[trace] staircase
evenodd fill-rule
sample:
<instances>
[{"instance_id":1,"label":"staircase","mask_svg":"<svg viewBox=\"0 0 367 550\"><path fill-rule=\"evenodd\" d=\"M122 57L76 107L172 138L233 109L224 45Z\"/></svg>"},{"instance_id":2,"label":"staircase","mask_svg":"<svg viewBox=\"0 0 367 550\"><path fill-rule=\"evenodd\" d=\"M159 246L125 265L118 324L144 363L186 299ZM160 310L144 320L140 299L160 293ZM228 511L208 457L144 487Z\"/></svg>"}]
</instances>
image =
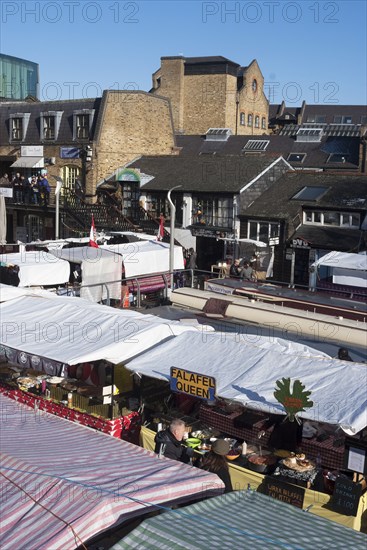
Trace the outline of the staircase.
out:
<instances>
[{"instance_id":1,"label":"staircase","mask_svg":"<svg viewBox=\"0 0 367 550\"><path fill-rule=\"evenodd\" d=\"M126 217L121 212L121 204L106 191L102 191L100 195L102 203L88 204L74 193L69 194L64 196L62 215L62 220L64 225L75 232L82 233L89 233L91 225L92 215L94 218L95 226L98 231L102 230L107 231L129 231L139 233L143 232L152 235L157 235L159 227L159 222L139 204L134 217ZM170 242L170 234L164 227L164 233L162 241L168 243ZM175 244L181 246L181 244L175 239Z\"/></svg>"}]
</instances>

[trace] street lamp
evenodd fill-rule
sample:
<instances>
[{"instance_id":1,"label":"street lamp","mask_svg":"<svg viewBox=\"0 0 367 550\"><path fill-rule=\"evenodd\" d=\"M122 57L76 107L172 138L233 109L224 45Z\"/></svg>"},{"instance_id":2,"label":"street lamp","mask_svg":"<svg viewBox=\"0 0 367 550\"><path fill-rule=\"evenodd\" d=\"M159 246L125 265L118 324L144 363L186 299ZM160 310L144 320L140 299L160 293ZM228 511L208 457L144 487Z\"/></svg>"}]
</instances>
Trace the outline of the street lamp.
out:
<instances>
[{"instance_id":1,"label":"street lamp","mask_svg":"<svg viewBox=\"0 0 367 550\"><path fill-rule=\"evenodd\" d=\"M167 199L170 205L170 243L169 264L170 278L171 292L173 291L174 281L173 268L174 270L174 239L175 217L176 208L171 199L171 192L176 189L177 189L183 186L179 185L169 190L167 195Z\"/></svg>"},{"instance_id":2,"label":"street lamp","mask_svg":"<svg viewBox=\"0 0 367 550\"><path fill-rule=\"evenodd\" d=\"M56 179L57 185L56 183L55 196L56 200L55 217L55 240L59 239L59 204L60 192L64 182L62 178L58 176L52 176Z\"/></svg>"}]
</instances>

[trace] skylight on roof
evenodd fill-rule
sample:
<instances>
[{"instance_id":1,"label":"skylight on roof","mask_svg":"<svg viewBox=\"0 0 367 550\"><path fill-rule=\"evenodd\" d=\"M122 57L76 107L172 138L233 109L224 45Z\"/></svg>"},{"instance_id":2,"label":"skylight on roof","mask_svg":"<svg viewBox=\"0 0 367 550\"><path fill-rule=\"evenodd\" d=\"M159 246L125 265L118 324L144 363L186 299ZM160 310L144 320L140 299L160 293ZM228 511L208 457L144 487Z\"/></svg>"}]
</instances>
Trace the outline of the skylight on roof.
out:
<instances>
[{"instance_id":1,"label":"skylight on roof","mask_svg":"<svg viewBox=\"0 0 367 550\"><path fill-rule=\"evenodd\" d=\"M290 162L303 162L306 156L306 153L290 153L287 159Z\"/></svg>"},{"instance_id":2,"label":"skylight on roof","mask_svg":"<svg viewBox=\"0 0 367 550\"><path fill-rule=\"evenodd\" d=\"M297 194L292 197L292 199L296 200L300 200L315 201L322 197L328 189L328 187L314 186L307 186L302 188Z\"/></svg>"},{"instance_id":3,"label":"skylight on roof","mask_svg":"<svg viewBox=\"0 0 367 550\"><path fill-rule=\"evenodd\" d=\"M296 141L301 142L320 142L323 134L323 129L321 128L317 128L301 127L297 132L296 137Z\"/></svg>"},{"instance_id":4,"label":"skylight on roof","mask_svg":"<svg viewBox=\"0 0 367 550\"><path fill-rule=\"evenodd\" d=\"M269 140L249 140L245 145L243 149L243 151L253 151L251 152L265 151L268 146L269 142Z\"/></svg>"},{"instance_id":5,"label":"skylight on roof","mask_svg":"<svg viewBox=\"0 0 367 550\"><path fill-rule=\"evenodd\" d=\"M327 160L328 164L329 162L334 163L344 163L348 161L348 155L344 154L336 153L332 153Z\"/></svg>"},{"instance_id":6,"label":"skylight on roof","mask_svg":"<svg viewBox=\"0 0 367 550\"><path fill-rule=\"evenodd\" d=\"M206 133L206 140L221 141L227 141L228 139L232 134L232 130L229 128L209 128L209 129Z\"/></svg>"}]
</instances>

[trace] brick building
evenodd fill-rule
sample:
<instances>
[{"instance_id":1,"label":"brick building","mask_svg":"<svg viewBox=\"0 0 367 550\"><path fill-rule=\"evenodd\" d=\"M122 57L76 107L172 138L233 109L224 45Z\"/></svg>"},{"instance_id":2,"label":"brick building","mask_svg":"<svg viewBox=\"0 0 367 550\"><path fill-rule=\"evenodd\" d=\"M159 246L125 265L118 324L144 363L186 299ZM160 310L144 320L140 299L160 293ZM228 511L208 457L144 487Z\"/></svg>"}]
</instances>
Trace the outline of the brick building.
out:
<instances>
[{"instance_id":1,"label":"brick building","mask_svg":"<svg viewBox=\"0 0 367 550\"><path fill-rule=\"evenodd\" d=\"M203 57L192 57L174 56L176 57L161 57L161 67L152 75L153 83L151 93L166 97L171 101L175 132L186 134L204 134L210 127L229 128L234 135L241 134L259 135L268 133L268 118L269 104L263 90L264 79L256 60L252 61L246 68L221 56Z\"/></svg>"}]
</instances>

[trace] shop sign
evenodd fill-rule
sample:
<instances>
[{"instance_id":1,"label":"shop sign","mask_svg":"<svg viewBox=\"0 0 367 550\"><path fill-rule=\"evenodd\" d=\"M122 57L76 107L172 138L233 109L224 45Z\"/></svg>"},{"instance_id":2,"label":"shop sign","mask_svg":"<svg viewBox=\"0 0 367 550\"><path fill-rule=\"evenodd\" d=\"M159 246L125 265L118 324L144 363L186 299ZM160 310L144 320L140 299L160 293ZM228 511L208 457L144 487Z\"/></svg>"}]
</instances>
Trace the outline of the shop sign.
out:
<instances>
[{"instance_id":1,"label":"shop sign","mask_svg":"<svg viewBox=\"0 0 367 550\"><path fill-rule=\"evenodd\" d=\"M233 294L234 290L234 289L211 283L212 282L206 282L205 284L205 288L206 290L215 292L221 294L225 295L229 295Z\"/></svg>"},{"instance_id":2,"label":"shop sign","mask_svg":"<svg viewBox=\"0 0 367 550\"><path fill-rule=\"evenodd\" d=\"M292 245L291 243L292 248L299 248L306 249L310 249L311 247L310 243L306 240L300 237L301 238L298 238L292 239Z\"/></svg>"},{"instance_id":3,"label":"shop sign","mask_svg":"<svg viewBox=\"0 0 367 550\"><path fill-rule=\"evenodd\" d=\"M80 150L78 147L60 147L60 158L65 159L78 159Z\"/></svg>"},{"instance_id":4,"label":"shop sign","mask_svg":"<svg viewBox=\"0 0 367 550\"><path fill-rule=\"evenodd\" d=\"M215 378L174 367L171 367L170 372L170 387L172 391L183 393L200 398L209 400L213 400L215 396Z\"/></svg>"},{"instance_id":5,"label":"shop sign","mask_svg":"<svg viewBox=\"0 0 367 550\"><path fill-rule=\"evenodd\" d=\"M234 239L234 234L232 233L227 232L223 232L205 227L199 227L191 226L190 228L193 236L203 237L218 238Z\"/></svg>"},{"instance_id":6,"label":"shop sign","mask_svg":"<svg viewBox=\"0 0 367 550\"><path fill-rule=\"evenodd\" d=\"M288 484L270 476L265 476L264 478L262 490L263 493L275 499L292 505L302 509L304 500L305 490L304 488L293 485Z\"/></svg>"},{"instance_id":7,"label":"shop sign","mask_svg":"<svg viewBox=\"0 0 367 550\"><path fill-rule=\"evenodd\" d=\"M342 477L338 477L335 482L334 491L330 503L330 505L335 512L349 516L357 516L359 501L362 491L362 485L354 482L347 478Z\"/></svg>"},{"instance_id":8,"label":"shop sign","mask_svg":"<svg viewBox=\"0 0 367 550\"><path fill-rule=\"evenodd\" d=\"M40 146L36 145L38 146L21 146L21 157L43 157L44 155L44 146Z\"/></svg>"}]
</instances>

